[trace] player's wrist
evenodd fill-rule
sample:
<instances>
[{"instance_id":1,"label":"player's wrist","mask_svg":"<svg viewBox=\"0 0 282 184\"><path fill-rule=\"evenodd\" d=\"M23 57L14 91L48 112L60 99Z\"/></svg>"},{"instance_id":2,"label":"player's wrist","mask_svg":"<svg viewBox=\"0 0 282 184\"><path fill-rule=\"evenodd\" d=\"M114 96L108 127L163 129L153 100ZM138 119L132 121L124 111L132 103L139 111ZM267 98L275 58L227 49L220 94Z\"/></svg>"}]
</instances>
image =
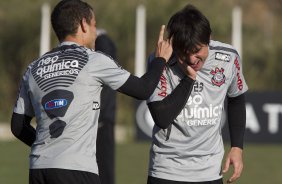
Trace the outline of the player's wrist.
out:
<instances>
[{"instance_id":1,"label":"player's wrist","mask_svg":"<svg viewBox=\"0 0 282 184\"><path fill-rule=\"evenodd\" d=\"M231 147L231 150L234 151L238 151L242 153L243 152L243 148L234 146L235 147Z\"/></svg>"}]
</instances>

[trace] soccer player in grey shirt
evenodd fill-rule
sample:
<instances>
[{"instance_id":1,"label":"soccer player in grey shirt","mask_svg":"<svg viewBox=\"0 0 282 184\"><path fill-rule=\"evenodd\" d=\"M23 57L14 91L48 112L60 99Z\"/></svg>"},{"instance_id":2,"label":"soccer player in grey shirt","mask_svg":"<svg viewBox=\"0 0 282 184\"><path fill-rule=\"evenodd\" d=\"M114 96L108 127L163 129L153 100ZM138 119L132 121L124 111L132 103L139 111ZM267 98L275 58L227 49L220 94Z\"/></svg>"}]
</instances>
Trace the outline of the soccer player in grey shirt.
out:
<instances>
[{"instance_id":1,"label":"soccer player in grey shirt","mask_svg":"<svg viewBox=\"0 0 282 184\"><path fill-rule=\"evenodd\" d=\"M29 180L29 184L100 184L96 159L96 140L99 114L100 110L100 97L102 86L106 85L115 90L139 99L148 99L153 92L158 82L165 64L172 54L172 48L170 42L163 40L164 25L161 29L156 50L156 58L153 62L151 70L139 78L132 75L127 71L123 69L113 60L102 53L94 51L96 36L96 24L94 12L90 5L80 0L63 0L58 3L52 12L51 19L53 28L60 42L59 46L37 59L28 66L21 82L17 100L14 109L11 122L12 133L19 139L31 147ZM32 117L36 117L36 129L30 126Z\"/></svg>"},{"instance_id":2,"label":"soccer player in grey shirt","mask_svg":"<svg viewBox=\"0 0 282 184\"><path fill-rule=\"evenodd\" d=\"M216 41L210 40L211 36L211 30L209 22L205 16L192 5L188 5L171 17L167 26L168 34L168 38L172 40L173 54L166 66L156 89L148 101L148 106L155 123L153 130L147 184L188 184L192 183L207 184L219 184L223 183L221 166L224 153L224 147L221 132L225 97L227 100L227 108L228 118L231 140L231 148L226 157L223 172L227 172L230 165L234 165L234 171L232 175L228 180L229 183L233 182L238 179L242 171L243 165L242 157L243 145L243 139L246 121L245 102L244 94L248 88L244 79L241 60L236 50L230 45ZM180 83L185 80L191 85ZM150 60L155 57L149 57Z\"/></svg>"}]
</instances>

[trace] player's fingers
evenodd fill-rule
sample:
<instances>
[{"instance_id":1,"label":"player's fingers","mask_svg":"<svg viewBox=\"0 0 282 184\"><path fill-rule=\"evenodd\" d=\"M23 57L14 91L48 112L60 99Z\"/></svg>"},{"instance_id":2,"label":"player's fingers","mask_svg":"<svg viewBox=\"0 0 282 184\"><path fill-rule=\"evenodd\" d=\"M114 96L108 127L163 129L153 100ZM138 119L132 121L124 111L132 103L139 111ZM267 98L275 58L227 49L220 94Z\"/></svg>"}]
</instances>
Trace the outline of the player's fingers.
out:
<instances>
[{"instance_id":1,"label":"player's fingers","mask_svg":"<svg viewBox=\"0 0 282 184\"><path fill-rule=\"evenodd\" d=\"M233 174L230 178L230 179L227 180L227 183L232 183L236 181L240 176L237 176Z\"/></svg>"},{"instance_id":2,"label":"player's fingers","mask_svg":"<svg viewBox=\"0 0 282 184\"><path fill-rule=\"evenodd\" d=\"M233 174L227 181L227 183L231 183L238 179L240 177L236 174L238 173L233 173Z\"/></svg>"},{"instance_id":3,"label":"player's fingers","mask_svg":"<svg viewBox=\"0 0 282 184\"><path fill-rule=\"evenodd\" d=\"M187 64L188 76L194 80L196 80L196 76L197 74L195 70L191 67L188 65Z\"/></svg>"},{"instance_id":4,"label":"player's fingers","mask_svg":"<svg viewBox=\"0 0 282 184\"><path fill-rule=\"evenodd\" d=\"M241 175L242 169L243 169L243 165L241 164L234 164L234 170L233 174L228 181L228 183L231 183L237 180Z\"/></svg>"},{"instance_id":5,"label":"player's fingers","mask_svg":"<svg viewBox=\"0 0 282 184\"><path fill-rule=\"evenodd\" d=\"M168 42L170 45L171 47L172 45L172 39L174 38L170 38L168 41Z\"/></svg>"},{"instance_id":6,"label":"player's fingers","mask_svg":"<svg viewBox=\"0 0 282 184\"><path fill-rule=\"evenodd\" d=\"M223 170L221 171L224 173L226 173L229 169L230 163L230 159L226 159Z\"/></svg>"},{"instance_id":7,"label":"player's fingers","mask_svg":"<svg viewBox=\"0 0 282 184\"><path fill-rule=\"evenodd\" d=\"M162 25L160 31L159 36L158 43L161 43L164 39L165 25Z\"/></svg>"}]
</instances>

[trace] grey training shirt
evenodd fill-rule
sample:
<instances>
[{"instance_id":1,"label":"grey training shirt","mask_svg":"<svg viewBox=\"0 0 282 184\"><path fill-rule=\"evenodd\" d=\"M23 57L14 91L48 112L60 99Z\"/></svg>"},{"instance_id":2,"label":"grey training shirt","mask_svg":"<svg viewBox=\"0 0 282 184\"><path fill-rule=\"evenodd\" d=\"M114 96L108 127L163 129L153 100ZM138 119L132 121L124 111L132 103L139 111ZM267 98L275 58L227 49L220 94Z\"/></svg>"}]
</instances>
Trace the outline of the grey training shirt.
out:
<instances>
[{"instance_id":1,"label":"grey training shirt","mask_svg":"<svg viewBox=\"0 0 282 184\"><path fill-rule=\"evenodd\" d=\"M53 168L76 170L91 172L98 174L98 170L95 156L96 152L96 140L98 120L100 109L100 95L103 83L115 90L122 86L131 74L120 67L110 58L101 53L77 45L71 42L64 42L61 45L32 63L29 66L23 77L17 102L14 108L15 113L27 115L31 117L36 117L36 139L31 148L30 159L30 169Z\"/></svg>"},{"instance_id":2,"label":"grey training shirt","mask_svg":"<svg viewBox=\"0 0 282 184\"><path fill-rule=\"evenodd\" d=\"M224 153L223 143L221 133L222 119L224 107L224 100L226 96L235 97L240 95L248 90L242 71L242 65L239 57L235 49L230 45L215 41L211 41L209 47L209 54L201 70L197 72L196 81L190 96L185 106L175 120L170 129L161 129L155 125L153 129L153 139L150 152L149 175L155 177L164 179L177 181L196 182L215 180L221 178L221 164ZM172 92L173 89L177 86L184 75L175 62L170 63L165 69L158 85L148 102L159 101L163 99Z\"/></svg>"}]
</instances>

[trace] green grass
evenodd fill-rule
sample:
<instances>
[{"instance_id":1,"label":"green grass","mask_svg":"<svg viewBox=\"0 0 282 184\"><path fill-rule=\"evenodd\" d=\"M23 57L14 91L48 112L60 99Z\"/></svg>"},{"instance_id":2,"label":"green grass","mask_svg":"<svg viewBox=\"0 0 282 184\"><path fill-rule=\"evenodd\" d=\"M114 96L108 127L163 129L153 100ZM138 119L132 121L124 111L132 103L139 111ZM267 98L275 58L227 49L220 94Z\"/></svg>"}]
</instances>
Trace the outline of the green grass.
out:
<instances>
[{"instance_id":1,"label":"green grass","mask_svg":"<svg viewBox=\"0 0 282 184\"><path fill-rule=\"evenodd\" d=\"M277 145L246 144L244 152L244 170L242 176L236 183L245 184L282 184L282 145L277 144ZM148 142L138 142L136 143L130 143L118 144L116 148L116 184L145 184L147 177L147 171L149 151L150 146ZM29 148L17 140L11 142L0 142L0 184L24 184L28 183L28 158ZM225 177L226 179L230 174L231 170Z\"/></svg>"},{"instance_id":2,"label":"green grass","mask_svg":"<svg viewBox=\"0 0 282 184\"><path fill-rule=\"evenodd\" d=\"M118 144L116 148L116 179L117 183L115 184L145 184L147 180L147 171L149 154L150 144L147 142L140 142L136 143Z\"/></svg>"},{"instance_id":3,"label":"green grass","mask_svg":"<svg viewBox=\"0 0 282 184\"><path fill-rule=\"evenodd\" d=\"M0 184L24 184L28 183L28 170L29 166L28 165L28 161L29 147L19 141L13 141L11 142L0 142Z\"/></svg>"}]
</instances>

